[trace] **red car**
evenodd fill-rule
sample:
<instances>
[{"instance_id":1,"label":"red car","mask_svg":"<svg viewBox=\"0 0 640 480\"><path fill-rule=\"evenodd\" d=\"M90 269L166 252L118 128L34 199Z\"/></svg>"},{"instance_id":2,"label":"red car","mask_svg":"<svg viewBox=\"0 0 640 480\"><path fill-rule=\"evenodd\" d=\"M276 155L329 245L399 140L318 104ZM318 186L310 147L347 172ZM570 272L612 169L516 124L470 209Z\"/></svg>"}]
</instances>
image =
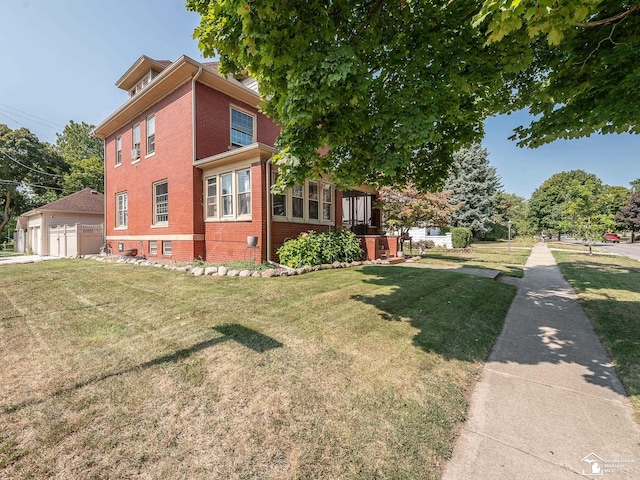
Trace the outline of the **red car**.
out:
<instances>
[{"instance_id":1,"label":"red car","mask_svg":"<svg viewBox=\"0 0 640 480\"><path fill-rule=\"evenodd\" d=\"M620 236L614 233L606 233L603 235L603 239L605 242L620 243Z\"/></svg>"}]
</instances>

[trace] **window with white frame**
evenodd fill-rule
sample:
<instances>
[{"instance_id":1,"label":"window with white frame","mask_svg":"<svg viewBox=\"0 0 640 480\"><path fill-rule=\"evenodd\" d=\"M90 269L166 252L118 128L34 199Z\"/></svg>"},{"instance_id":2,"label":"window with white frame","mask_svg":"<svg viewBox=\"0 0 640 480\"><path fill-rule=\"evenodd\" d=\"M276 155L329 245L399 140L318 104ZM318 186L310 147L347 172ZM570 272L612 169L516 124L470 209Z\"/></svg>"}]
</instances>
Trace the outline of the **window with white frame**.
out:
<instances>
[{"instance_id":1,"label":"window with white frame","mask_svg":"<svg viewBox=\"0 0 640 480\"><path fill-rule=\"evenodd\" d=\"M222 215L224 217L234 217L233 198L233 173L228 173L221 175L221 193Z\"/></svg>"},{"instance_id":2,"label":"window with white frame","mask_svg":"<svg viewBox=\"0 0 640 480\"><path fill-rule=\"evenodd\" d=\"M237 196L238 216L246 216L251 215L251 177L250 170L248 169L237 172Z\"/></svg>"},{"instance_id":3,"label":"window with white frame","mask_svg":"<svg viewBox=\"0 0 640 480\"><path fill-rule=\"evenodd\" d=\"M153 201L154 199L153 208L153 223L157 225L168 224L168 181L153 183Z\"/></svg>"},{"instance_id":4,"label":"window with white frame","mask_svg":"<svg viewBox=\"0 0 640 480\"><path fill-rule=\"evenodd\" d=\"M308 216L310 220L319 220L319 202L318 187L318 183L314 181L308 181Z\"/></svg>"},{"instance_id":5,"label":"window with white frame","mask_svg":"<svg viewBox=\"0 0 640 480\"><path fill-rule=\"evenodd\" d=\"M272 216L287 217L287 197L286 192L281 194L272 194ZM271 185L275 184L277 180L278 172L276 169L271 169Z\"/></svg>"},{"instance_id":6,"label":"window with white frame","mask_svg":"<svg viewBox=\"0 0 640 480\"><path fill-rule=\"evenodd\" d=\"M131 157L135 159L139 157L140 145L140 124L137 124L133 126L132 133L132 148L133 150L139 152Z\"/></svg>"},{"instance_id":7,"label":"window with white frame","mask_svg":"<svg viewBox=\"0 0 640 480\"><path fill-rule=\"evenodd\" d=\"M155 152L155 115L151 115L147 118L146 127L146 133L147 137L146 144L146 154L148 155Z\"/></svg>"},{"instance_id":8,"label":"window with white frame","mask_svg":"<svg viewBox=\"0 0 640 480\"><path fill-rule=\"evenodd\" d=\"M149 241L148 248L149 254L152 255L157 255L157 250L158 242L156 241Z\"/></svg>"},{"instance_id":9,"label":"window with white frame","mask_svg":"<svg viewBox=\"0 0 640 480\"><path fill-rule=\"evenodd\" d=\"M163 255L172 255L172 242L170 241L163 241L162 244L162 251Z\"/></svg>"},{"instance_id":10,"label":"window with white frame","mask_svg":"<svg viewBox=\"0 0 640 480\"><path fill-rule=\"evenodd\" d=\"M121 136L117 136L116 139L116 151L115 164L119 166L122 162L122 140Z\"/></svg>"},{"instance_id":11,"label":"window with white frame","mask_svg":"<svg viewBox=\"0 0 640 480\"><path fill-rule=\"evenodd\" d=\"M282 221L287 221L317 223L328 223L333 221L334 194L334 190L331 184L323 181L308 181L303 185L295 185L281 194L272 194L272 212L273 218ZM271 178L274 183L277 178L277 174Z\"/></svg>"},{"instance_id":12,"label":"window with white frame","mask_svg":"<svg viewBox=\"0 0 640 480\"><path fill-rule=\"evenodd\" d=\"M208 219L237 220L246 220L251 218L252 211L251 194L251 170L246 168L236 170L215 175L207 176L205 180L206 196L206 215Z\"/></svg>"},{"instance_id":13,"label":"window with white frame","mask_svg":"<svg viewBox=\"0 0 640 480\"><path fill-rule=\"evenodd\" d=\"M332 221L332 211L333 197L331 184L323 183L321 184L322 192L321 196L322 204L322 221Z\"/></svg>"},{"instance_id":14,"label":"window with white frame","mask_svg":"<svg viewBox=\"0 0 640 480\"><path fill-rule=\"evenodd\" d=\"M217 177L211 177L206 179L206 187L207 191L206 196L206 217L218 217L217 184Z\"/></svg>"},{"instance_id":15,"label":"window with white frame","mask_svg":"<svg viewBox=\"0 0 640 480\"><path fill-rule=\"evenodd\" d=\"M304 218L304 187L297 184L293 186L291 194L292 198L292 218Z\"/></svg>"},{"instance_id":16,"label":"window with white frame","mask_svg":"<svg viewBox=\"0 0 640 480\"><path fill-rule=\"evenodd\" d=\"M231 110L231 147L240 147L252 144L253 142L254 121L254 117L251 115L232 107Z\"/></svg>"},{"instance_id":17,"label":"window with white frame","mask_svg":"<svg viewBox=\"0 0 640 480\"><path fill-rule=\"evenodd\" d=\"M128 196L127 192L121 192L116 195L116 228L126 228L128 224Z\"/></svg>"}]
</instances>

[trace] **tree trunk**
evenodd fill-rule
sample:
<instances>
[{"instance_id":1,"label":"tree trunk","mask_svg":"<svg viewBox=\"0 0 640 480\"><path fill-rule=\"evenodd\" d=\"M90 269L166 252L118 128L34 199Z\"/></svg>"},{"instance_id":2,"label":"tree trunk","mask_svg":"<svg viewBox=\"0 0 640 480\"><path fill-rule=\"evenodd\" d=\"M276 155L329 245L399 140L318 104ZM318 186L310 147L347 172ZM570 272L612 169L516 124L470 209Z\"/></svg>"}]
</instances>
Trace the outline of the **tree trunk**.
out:
<instances>
[{"instance_id":1,"label":"tree trunk","mask_svg":"<svg viewBox=\"0 0 640 480\"><path fill-rule=\"evenodd\" d=\"M2 221L0 223L0 241L3 237L3 232L5 227L11 218L10 216L11 208L10 209L11 201L11 197L10 192L6 192L6 197L3 215Z\"/></svg>"}]
</instances>

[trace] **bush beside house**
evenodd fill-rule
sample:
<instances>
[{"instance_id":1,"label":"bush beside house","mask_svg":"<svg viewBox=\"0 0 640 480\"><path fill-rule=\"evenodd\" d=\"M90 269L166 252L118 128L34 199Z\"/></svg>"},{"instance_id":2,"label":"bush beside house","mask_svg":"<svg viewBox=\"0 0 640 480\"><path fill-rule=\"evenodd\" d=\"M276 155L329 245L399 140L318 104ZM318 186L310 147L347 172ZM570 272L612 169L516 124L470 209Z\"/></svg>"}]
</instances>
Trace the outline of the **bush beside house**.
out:
<instances>
[{"instance_id":1,"label":"bush beside house","mask_svg":"<svg viewBox=\"0 0 640 480\"><path fill-rule=\"evenodd\" d=\"M320 233L313 231L303 233L297 238L286 242L277 252L280 262L288 267L297 268L307 265L314 265L329 264L335 262L353 262L361 259L363 253L359 240L354 233L347 229L343 228L335 231Z\"/></svg>"}]
</instances>

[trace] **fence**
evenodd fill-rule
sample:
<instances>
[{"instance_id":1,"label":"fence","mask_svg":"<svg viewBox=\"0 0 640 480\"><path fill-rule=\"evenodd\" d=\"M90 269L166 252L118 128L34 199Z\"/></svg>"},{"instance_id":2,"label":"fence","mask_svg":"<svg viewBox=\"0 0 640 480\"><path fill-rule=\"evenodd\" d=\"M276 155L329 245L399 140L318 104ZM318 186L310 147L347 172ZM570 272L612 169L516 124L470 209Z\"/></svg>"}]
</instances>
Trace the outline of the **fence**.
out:
<instances>
[{"instance_id":1,"label":"fence","mask_svg":"<svg viewBox=\"0 0 640 480\"><path fill-rule=\"evenodd\" d=\"M49 230L49 255L60 257L71 257L79 255L83 255L99 253L100 249L104 243L104 225L86 225L76 224L72 225L52 226Z\"/></svg>"}]
</instances>

